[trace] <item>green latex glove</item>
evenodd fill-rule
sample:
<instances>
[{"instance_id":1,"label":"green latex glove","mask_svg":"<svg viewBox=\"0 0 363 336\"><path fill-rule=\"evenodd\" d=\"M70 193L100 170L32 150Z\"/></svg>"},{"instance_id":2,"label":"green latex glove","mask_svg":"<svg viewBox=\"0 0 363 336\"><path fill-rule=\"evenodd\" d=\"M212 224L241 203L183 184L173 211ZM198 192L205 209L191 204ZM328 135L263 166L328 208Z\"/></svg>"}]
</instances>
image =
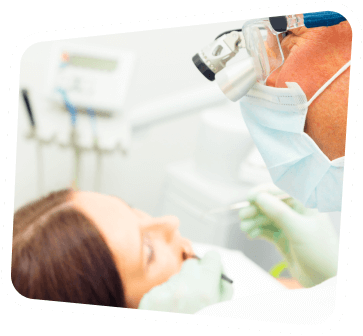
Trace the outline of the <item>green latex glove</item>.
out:
<instances>
[{"instance_id":1,"label":"green latex glove","mask_svg":"<svg viewBox=\"0 0 363 336\"><path fill-rule=\"evenodd\" d=\"M220 278L223 271L220 255L214 251L209 251L201 260L193 259L188 259L183 264L180 272L170 278L167 282L155 287L143 296L138 308L140 309L193 314L209 305L232 299L233 289L231 284Z\"/></svg>"},{"instance_id":2,"label":"green latex glove","mask_svg":"<svg viewBox=\"0 0 363 336\"><path fill-rule=\"evenodd\" d=\"M251 190L248 197L252 206L240 210L241 226L242 231L246 231L251 239L258 237L270 241L276 246L287 262L290 273L297 279L302 286L307 287L311 287L324 281L336 275L337 271L338 257L338 236L327 215L314 210L305 208L302 204L293 198L283 201L279 200L275 195L284 193L273 185L264 185Z\"/></svg>"}]
</instances>

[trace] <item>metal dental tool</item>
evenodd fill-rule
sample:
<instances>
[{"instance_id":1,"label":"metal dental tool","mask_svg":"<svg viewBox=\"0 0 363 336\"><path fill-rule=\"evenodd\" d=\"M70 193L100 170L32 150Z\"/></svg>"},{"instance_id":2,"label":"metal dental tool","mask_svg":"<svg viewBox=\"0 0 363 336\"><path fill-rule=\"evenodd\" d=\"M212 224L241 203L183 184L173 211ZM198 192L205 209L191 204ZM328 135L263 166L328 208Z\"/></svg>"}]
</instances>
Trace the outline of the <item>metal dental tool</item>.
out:
<instances>
[{"instance_id":1,"label":"metal dental tool","mask_svg":"<svg viewBox=\"0 0 363 336\"><path fill-rule=\"evenodd\" d=\"M234 210L239 210L246 207L250 206L252 204L248 201L244 201L236 203L235 203L231 205L224 207L219 208L208 211L203 215L220 213L231 211ZM291 197L291 196L286 193L278 195L276 195L274 196L281 200L285 200L293 197Z\"/></svg>"},{"instance_id":2,"label":"metal dental tool","mask_svg":"<svg viewBox=\"0 0 363 336\"><path fill-rule=\"evenodd\" d=\"M43 143L41 139L38 139L36 148L37 158L37 170L38 179L37 177L38 190L38 194L40 197L43 193L44 189L44 184L43 177L44 179L44 174L43 163L44 165L43 156ZM29 98L28 92L26 89L22 89L21 93L25 104L30 121L31 125L31 131L30 136L35 136L36 134L36 125L33 112Z\"/></svg>"},{"instance_id":3,"label":"metal dental tool","mask_svg":"<svg viewBox=\"0 0 363 336\"><path fill-rule=\"evenodd\" d=\"M28 114L28 115L30 119L31 126L34 128L35 126L35 122L34 117L31 106L28 95L28 91L26 89L22 89L22 95Z\"/></svg>"}]
</instances>

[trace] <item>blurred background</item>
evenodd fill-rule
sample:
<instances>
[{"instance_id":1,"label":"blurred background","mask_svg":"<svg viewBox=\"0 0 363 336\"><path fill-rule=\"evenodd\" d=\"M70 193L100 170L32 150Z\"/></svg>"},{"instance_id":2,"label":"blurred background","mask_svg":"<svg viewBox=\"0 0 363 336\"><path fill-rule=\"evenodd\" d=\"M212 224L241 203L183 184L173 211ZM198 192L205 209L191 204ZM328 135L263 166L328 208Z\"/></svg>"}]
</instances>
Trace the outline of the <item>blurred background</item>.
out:
<instances>
[{"instance_id":1,"label":"blurred background","mask_svg":"<svg viewBox=\"0 0 363 336\"><path fill-rule=\"evenodd\" d=\"M215 82L210 82L203 77L192 62L192 57L203 47L211 42L222 32L242 27L243 21L74 39L65 41L42 42L31 46L24 54L21 62L15 194L15 210L26 203L50 192L74 185L81 189L119 196L132 206L155 216L170 214L180 218L180 233L191 240L240 250L267 271L282 259L272 245L263 241L250 241L239 229L238 212L228 211L218 214L209 214L210 210L245 200L248 189L262 183L271 182L267 169L253 144L239 111L239 103L231 103L222 93ZM340 212L329 214L338 232L340 224ZM29 101L34 127L25 100ZM244 55L240 52L235 61Z\"/></svg>"}]
</instances>

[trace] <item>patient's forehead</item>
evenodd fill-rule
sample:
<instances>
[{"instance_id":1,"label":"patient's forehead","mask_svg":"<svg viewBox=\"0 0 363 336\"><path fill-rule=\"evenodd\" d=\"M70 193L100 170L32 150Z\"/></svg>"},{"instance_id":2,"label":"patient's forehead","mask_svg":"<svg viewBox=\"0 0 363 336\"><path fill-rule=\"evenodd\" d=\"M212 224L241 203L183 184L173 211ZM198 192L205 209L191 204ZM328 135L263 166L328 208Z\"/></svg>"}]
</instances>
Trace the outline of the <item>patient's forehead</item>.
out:
<instances>
[{"instance_id":1,"label":"patient's forehead","mask_svg":"<svg viewBox=\"0 0 363 336\"><path fill-rule=\"evenodd\" d=\"M117 230L128 224L132 224L138 222L138 217L132 209L122 200L116 197L89 191L78 191L73 194L72 200L74 204L78 209L92 220L97 227L107 231L112 231Z\"/></svg>"},{"instance_id":2,"label":"patient's forehead","mask_svg":"<svg viewBox=\"0 0 363 336\"><path fill-rule=\"evenodd\" d=\"M126 202L121 199L114 196L99 193L90 191L75 191L73 194L72 199L78 204L82 204L86 202L93 205L100 205L105 206L109 205L110 207L119 206L123 206L127 208L129 211L130 207Z\"/></svg>"}]
</instances>

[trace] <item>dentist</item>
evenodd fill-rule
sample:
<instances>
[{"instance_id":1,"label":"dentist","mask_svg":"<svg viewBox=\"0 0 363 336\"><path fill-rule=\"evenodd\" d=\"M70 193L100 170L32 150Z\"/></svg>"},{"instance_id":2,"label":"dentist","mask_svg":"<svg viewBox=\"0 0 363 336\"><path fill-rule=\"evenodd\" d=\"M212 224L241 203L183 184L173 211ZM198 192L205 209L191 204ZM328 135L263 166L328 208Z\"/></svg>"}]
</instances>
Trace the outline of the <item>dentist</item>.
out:
<instances>
[{"instance_id":1,"label":"dentist","mask_svg":"<svg viewBox=\"0 0 363 336\"><path fill-rule=\"evenodd\" d=\"M264 186L252 190L249 197L252 206L241 211L241 228L252 238L260 237L274 244L287 261L290 272L304 287L314 288L282 292L248 301L242 299L230 301L220 293L222 286L216 286L211 297L216 298L213 302L200 298L207 308L194 310L189 307L177 312L233 317L255 317L264 310L276 321L284 315L279 307L291 308L299 306L311 312L322 307L327 311L332 305L336 280L338 253L338 240L336 232L323 212L341 211L350 68L352 34L351 27L344 17L334 12L320 12L293 16L298 24L282 29L283 34L275 34L278 29L266 19L247 21L242 28L252 70L247 69L250 85L239 101L243 118L258 149L266 164L275 186ZM142 302L149 309L159 310L166 303L160 303L160 292L163 285L163 301L168 302L178 302L177 307L187 307L180 303L191 301L189 297L176 295L186 279L193 276L191 272L182 272L173 279L174 285L166 283L146 294ZM216 76L217 82L225 84L222 90L230 90L232 80L225 68ZM195 288L192 292L194 300L204 285L201 277L197 277L191 282ZM283 202L275 197L282 189L296 199ZM267 28L267 40L260 35L261 27ZM219 272L213 272L215 277L220 276ZM204 64L200 57L198 65ZM216 261L216 268L221 266Z\"/></svg>"}]
</instances>

